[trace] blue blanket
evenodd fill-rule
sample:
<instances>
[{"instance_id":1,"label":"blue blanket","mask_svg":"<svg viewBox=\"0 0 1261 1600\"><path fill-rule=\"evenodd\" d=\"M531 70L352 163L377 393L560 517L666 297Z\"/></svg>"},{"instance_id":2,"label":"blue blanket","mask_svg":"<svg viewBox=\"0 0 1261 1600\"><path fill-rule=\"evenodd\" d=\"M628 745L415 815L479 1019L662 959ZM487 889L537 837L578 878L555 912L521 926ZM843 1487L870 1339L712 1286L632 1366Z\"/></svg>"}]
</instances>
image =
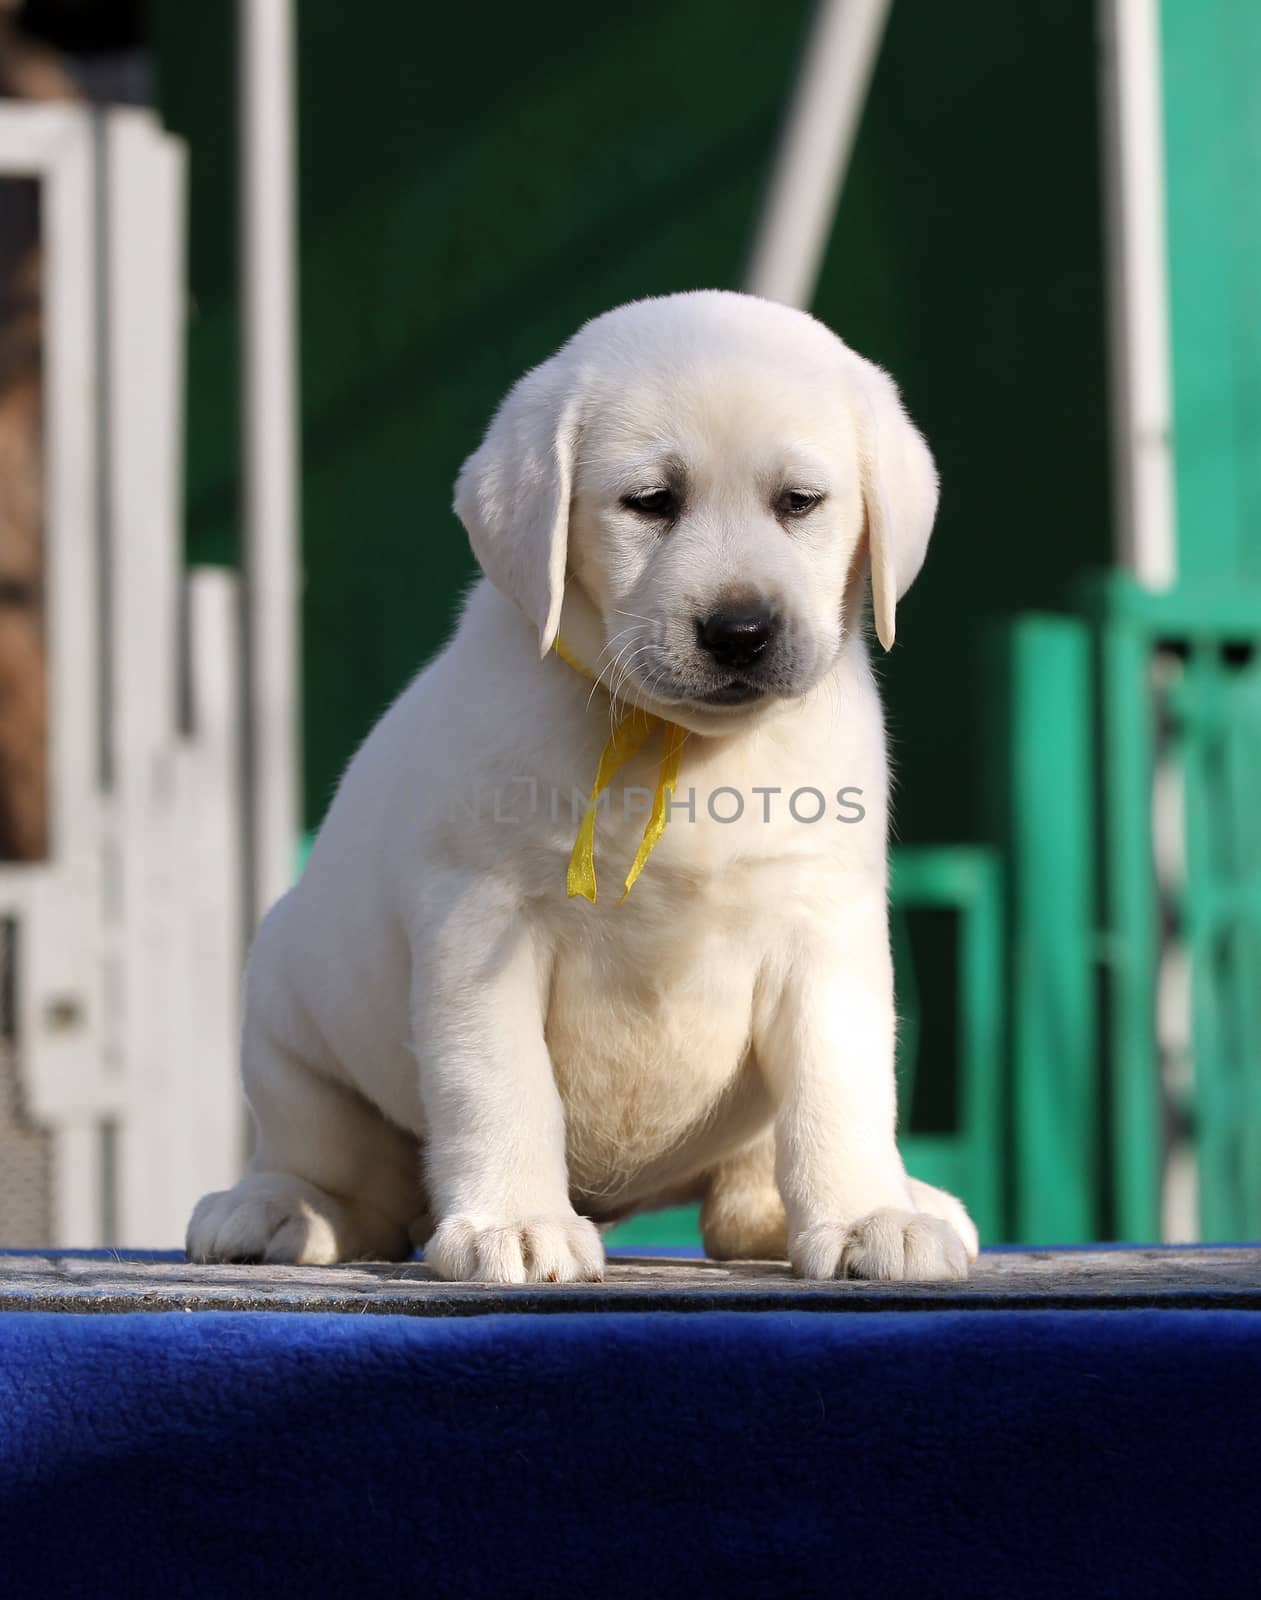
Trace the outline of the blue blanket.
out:
<instances>
[{"instance_id":1,"label":"blue blanket","mask_svg":"<svg viewBox=\"0 0 1261 1600\"><path fill-rule=\"evenodd\" d=\"M818 1314L787 1312L479 1316L452 1320L267 1313L0 1314L0 1592L7 1596L558 1596L625 1597L1040 1596L1244 1596L1261 1592L1261 1316L1249 1312L1140 1311Z\"/></svg>"}]
</instances>

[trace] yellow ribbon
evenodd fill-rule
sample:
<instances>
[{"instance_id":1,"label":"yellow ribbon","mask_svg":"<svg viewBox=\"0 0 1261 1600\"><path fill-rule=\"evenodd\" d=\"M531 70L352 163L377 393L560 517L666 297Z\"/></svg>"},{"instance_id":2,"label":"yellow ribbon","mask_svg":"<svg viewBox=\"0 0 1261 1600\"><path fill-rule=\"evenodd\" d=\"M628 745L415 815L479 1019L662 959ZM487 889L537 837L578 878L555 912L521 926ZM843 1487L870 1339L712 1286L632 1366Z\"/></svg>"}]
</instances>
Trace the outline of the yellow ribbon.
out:
<instances>
[{"instance_id":1,"label":"yellow ribbon","mask_svg":"<svg viewBox=\"0 0 1261 1600\"><path fill-rule=\"evenodd\" d=\"M592 793L573 846L567 873L568 897L581 896L594 904L597 894L594 860L595 826L599 800L620 768L642 748L658 727L664 727L664 745L652 807L636 856L625 880L622 902L626 899L652 851L663 834L669 817L669 802L677 783L686 729L637 708L621 719L603 748ZM554 643L555 652L565 663L593 683L600 681L574 654L559 636Z\"/></svg>"}]
</instances>

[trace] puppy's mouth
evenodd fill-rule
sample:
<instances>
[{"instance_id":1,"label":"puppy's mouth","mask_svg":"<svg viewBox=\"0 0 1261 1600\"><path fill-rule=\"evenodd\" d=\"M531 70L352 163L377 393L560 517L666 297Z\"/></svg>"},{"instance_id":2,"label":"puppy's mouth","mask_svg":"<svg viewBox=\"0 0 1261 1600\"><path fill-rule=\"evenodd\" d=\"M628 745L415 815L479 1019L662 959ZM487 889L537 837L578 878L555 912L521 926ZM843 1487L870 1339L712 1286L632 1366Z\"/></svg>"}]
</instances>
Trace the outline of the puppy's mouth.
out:
<instances>
[{"instance_id":1,"label":"puppy's mouth","mask_svg":"<svg viewBox=\"0 0 1261 1600\"><path fill-rule=\"evenodd\" d=\"M795 700L813 686L815 676L802 670L808 663L797 648L764 653L753 660L722 663L704 660L657 643L646 661L642 658L615 685L613 693L628 703L651 705L659 714L669 716L669 706L721 713L760 710L771 703Z\"/></svg>"},{"instance_id":2,"label":"puppy's mouth","mask_svg":"<svg viewBox=\"0 0 1261 1600\"><path fill-rule=\"evenodd\" d=\"M709 706L745 706L765 697L767 690L745 679L734 678L727 683L693 697L697 703Z\"/></svg>"}]
</instances>

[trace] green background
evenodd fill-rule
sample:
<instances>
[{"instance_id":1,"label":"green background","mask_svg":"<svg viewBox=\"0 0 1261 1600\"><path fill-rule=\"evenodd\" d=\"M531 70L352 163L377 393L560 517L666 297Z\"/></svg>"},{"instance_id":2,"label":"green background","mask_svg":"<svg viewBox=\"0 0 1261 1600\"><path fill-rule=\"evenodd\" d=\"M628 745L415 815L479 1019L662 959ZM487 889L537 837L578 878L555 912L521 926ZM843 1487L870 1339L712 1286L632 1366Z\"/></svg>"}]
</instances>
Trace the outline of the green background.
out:
<instances>
[{"instance_id":1,"label":"green background","mask_svg":"<svg viewBox=\"0 0 1261 1600\"><path fill-rule=\"evenodd\" d=\"M630 297L703 286L737 286L809 11L800 0L643 0L619 9L561 0L538 6L300 0L299 55L306 823L317 823L344 762L386 704L446 635L473 565L449 505L451 481L506 386L593 314ZM940 461L944 498L930 561L899 619L899 646L883 667L899 782L898 836L916 842L973 840L986 833L980 635L987 618L1061 603L1077 571L1108 559L1108 492L1094 7L1090 0L971 0L965 9L929 0L896 0L814 308L854 345L893 371ZM158 0L153 16L161 113L191 150L188 538L191 559L233 561L237 548L236 255L233 7Z\"/></svg>"}]
</instances>

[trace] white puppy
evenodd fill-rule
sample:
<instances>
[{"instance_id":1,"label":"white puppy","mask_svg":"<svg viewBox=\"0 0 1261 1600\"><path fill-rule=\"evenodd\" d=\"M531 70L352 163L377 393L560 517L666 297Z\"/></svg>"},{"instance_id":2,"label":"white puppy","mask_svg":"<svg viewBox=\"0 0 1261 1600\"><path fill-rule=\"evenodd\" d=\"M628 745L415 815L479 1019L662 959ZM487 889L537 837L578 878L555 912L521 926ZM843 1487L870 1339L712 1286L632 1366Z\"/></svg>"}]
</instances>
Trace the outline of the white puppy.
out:
<instances>
[{"instance_id":1,"label":"white puppy","mask_svg":"<svg viewBox=\"0 0 1261 1600\"><path fill-rule=\"evenodd\" d=\"M458 480L455 505L487 578L473 589L454 639L394 704L351 763L300 882L265 918L247 970L242 1070L259 1137L248 1176L198 1204L187 1237L193 1258L312 1262L405 1255L416 1238L442 1276L502 1281L598 1279L604 1262L598 1225L650 1206L700 1199L705 1246L713 1256L786 1257L807 1277L964 1277L977 1234L958 1200L907 1178L895 1141L894 1003L886 908L886 756L881 711L863 632L868 571L879 640L893 644L895 606L923 563L938 498L934 464L890 380L806 314L736 294L705 292L637 302L596 319L512 389ZM626 756L584 831L595 864L575 840L598 769Z\"/></svg>"}]
</instances>

